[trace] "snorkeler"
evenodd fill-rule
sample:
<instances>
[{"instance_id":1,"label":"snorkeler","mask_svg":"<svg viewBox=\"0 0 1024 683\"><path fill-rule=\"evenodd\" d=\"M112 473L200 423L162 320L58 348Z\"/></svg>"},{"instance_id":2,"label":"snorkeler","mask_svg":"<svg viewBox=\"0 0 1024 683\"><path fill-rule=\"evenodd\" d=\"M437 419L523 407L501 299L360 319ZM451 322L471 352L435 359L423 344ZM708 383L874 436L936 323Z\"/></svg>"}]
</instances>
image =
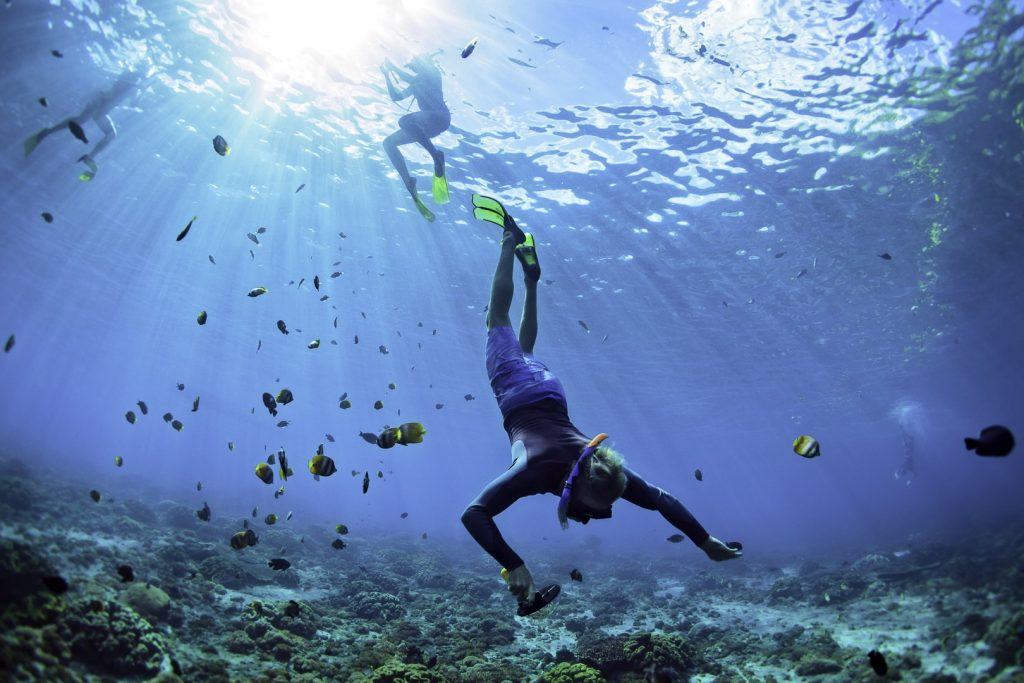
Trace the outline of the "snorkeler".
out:
<instances>
[{"instance_id":1,"label":"snorkeler","mask_svg":"<svg viewBox=\"0 0 1024 683\"><path fill-rule=\"evenodd\" d=\"M77 159L89 168L78 175L78 179L84 181L91 181L99 170L95 157L108 146L118 133L109 114L112 109L130 96L138 96L139 88L146 76L142 73L128 69L124 72L111 87L103 91L92 99L78 116L67 118L51 127L45 128L30 136L24 143L24 153L27 158L48 135L67 127L77 139L89 144L81 125L92 119L103 133L102 139L86 154Z\"/></svg>"},{"instance_id":2,"label":"snorkeler","mask_svg":"<svg viewBox=\"0 0 1024 683\"><path fill-rule=\"evenodd\" d=\"M416 188L416 181L410 173L399 147L414 142L420 144L431 156L434 166L432 194L436 203L441 204L447 203L450 199L445 172L445 154L437 149L431 139L446 131L451 123L451 115L443 99L441 71L428 56L419 56L406 65L407 70L398 69L389 59L380 67L385 79L389 95L395 103L412 96L421 110L402 116L399 120L399 130L384 139L383 146L392 164L401 177L422 216L430 222L436 218L419 197ZM394 77L400 78L408 84L404 90L399 90L394 83Z\"/></svg>"},{"instance_id":3,"label":"snorkeler","mask_svg":"<svg viewBox=\"0 0 1024 683\"><path fill-rule=\"evenodd\" d=\"M590 440L570 420L563 386L556 376L532 354L538 333L537 292L540 269L534 236L521 230L497 200L474 194L474 216L502 227L501 250L491 289L487 321L486 363L490 382L501 411L515 458L508 470L493 480L467 508L460 519L474 539L503 567L509 590L519 598L520 614L528 614L550 602L548 588L536 593L530 572L523 561L503 539L493 519L523 496L548 493L560 496L557 512L561 526L566 530L569 519L585 524L591 519L609 519L613 502L620 498L649 510L656 510L716 562L742 556L740 543L726 544L710 535L676 498L649 483L625 466L621 456L603 443L604 433ZM518 339L513 331L509 315L514 290L513 279L514 259L520 260L525 276L526 295Z\"/></svg>"}]
</instances>

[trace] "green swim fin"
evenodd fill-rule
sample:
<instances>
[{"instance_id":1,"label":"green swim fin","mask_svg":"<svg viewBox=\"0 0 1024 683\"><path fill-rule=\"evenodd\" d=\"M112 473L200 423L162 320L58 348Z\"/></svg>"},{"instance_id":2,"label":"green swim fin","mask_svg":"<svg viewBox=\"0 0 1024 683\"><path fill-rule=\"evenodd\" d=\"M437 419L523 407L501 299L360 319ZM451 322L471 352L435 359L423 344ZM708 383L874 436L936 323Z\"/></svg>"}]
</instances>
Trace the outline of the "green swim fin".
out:
<instances>
[{"instance_id":1,"label":"green swim fin","mask_svg":"<svg viewBox=\"0 0 1024 683\"><path fill-rule=\"evenodd\" d=\"M39 137L45 128L35 133L25 140L24 145L24 156L26 157L30 155L38 145L40 141Z\"/></svg>"},{"instance_id":2,"label":"green swim fin","mask_svg":"<svg viewBox=\"0 0 1024 683\"><path fill-rule=\"evenodd\" d=\"M450 200L450 195L447 181L445 175L440 176L434 176L432 190L434 201L438 204L447 204Z\"/></svg>"},{"instance_id":3,"label":"green swim fin","mask_svg":"<svg viewBox=\"0 0 1024 683\"><path fill-rule=\"evenodd\" d=\"M539 280L541 273L534 238L532 233L525 233L525 241L515 247L515 253L522 266L524 273L528 279L535 281Z\"/></svg>"},{"instance_id":4,"label":"green swim fin","mask_svg":"<svg viewBox=\"0 0 1024 683\"><path fill-rule=\"evenodd\" d=\"M84 155L77 160L84 163L88 166L89 170L79 174L78 178L80 181L87 182L92 180L98 171L98 166L90 155Z\"/></svg>"},{"instance_id":5,"label":"green swim fin","mask_svg":"<svg viewBox=\"0 0 1024 683\"><path fill-rule=\"evenodd\" d=\"M480 220L491 222L513 233L517 244L522 244L526 239L526 235L518 226L512 216L508 214L501 203L491 197L473 193L472 198L474 209L474 217Z\"/></svg>"},{"instance_id":6,"label":"green swim fin","mask_svg":"<svg viewBox=\"0 0 1024 683\"><path fill-rule=\"evenodd\" d=\"M413 199L418 210L423 217L425 219L429 222L434 222L436 218L435 216L419 197L414 195Z\"/></svg>"}]
</instances>

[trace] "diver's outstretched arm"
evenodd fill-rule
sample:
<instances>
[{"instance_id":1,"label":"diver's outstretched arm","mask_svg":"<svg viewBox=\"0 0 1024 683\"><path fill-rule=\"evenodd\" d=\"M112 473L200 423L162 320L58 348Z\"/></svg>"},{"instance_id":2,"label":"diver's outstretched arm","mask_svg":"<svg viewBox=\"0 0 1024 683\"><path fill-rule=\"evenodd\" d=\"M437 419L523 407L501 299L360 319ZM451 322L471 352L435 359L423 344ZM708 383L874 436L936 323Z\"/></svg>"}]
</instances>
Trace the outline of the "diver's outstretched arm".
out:
<instances>
[{"instance_id":1,"label":"diver's outstretched arm","mask_svg":"<svg viewBox=\"0 0 1024 683\"><path fill-rule=\"evenodd\" d=\"M658 511L667 521L683 533L699 547L711 536L687 509L674 497L663 490L648 483L644 479L628 468L622 468L627 478L627 486L621 498L645 509Z\"/></svg>"},{"instance_id":2,"label":"diver's outstretched arm","mask_svg":"<svg viewBox=\"0 0 1024 683\"><path fill-rule=\"evenodd\" d=\"M411 92L411 88L406 88L405 90L399 91L392 82L391 75L388 71L382 68L384 74L389 96L394 102L400 101L410 96Z\"/></svg>"},{"instance_id":3,"label":"diver's outstretched arm","mask_svg":"<svg viewBox=\"0 0 1024 683\"><path fill-rule=\"evenodd\" d=\"M525 353L533 354L538 332L537 301L537 287L538 281L526 277L525 282L526 293L519 333L520 345Z\"/></svg>"},{"instance_id":4,"label":"diver's outstretched arm","mask_svg":"<svg viewBox=\"0 0 1024 683\"><path fill-rule=\"evenodd\" d=\"M411 83L417 76L411 72L402 70L393 63L389 59L385 59L385 66L391 71L408 83Z\"/></svg>"}]
</instances>

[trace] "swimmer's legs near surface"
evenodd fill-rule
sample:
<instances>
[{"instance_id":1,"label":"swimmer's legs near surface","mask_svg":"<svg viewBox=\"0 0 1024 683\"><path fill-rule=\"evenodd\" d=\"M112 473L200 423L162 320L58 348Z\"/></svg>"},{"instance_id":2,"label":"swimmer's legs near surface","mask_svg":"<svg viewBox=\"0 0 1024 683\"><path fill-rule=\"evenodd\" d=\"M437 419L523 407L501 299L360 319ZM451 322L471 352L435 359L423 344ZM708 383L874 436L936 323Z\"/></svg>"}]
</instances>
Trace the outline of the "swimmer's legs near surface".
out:
<instances>
[{"instance_id":1,"label":"swimmer's legs near surface","mask_svg":"<svg viewBox=\"0 0 1024 683\"><path fill-rule=\"evenodd\" d=\"M53 133L66 128L73 119L69 117L54 125L36 132L27 139L24 144L24 153L26 157L47 137Z\"/></svg>"},{"instance_id":2,"label":"swimmer's legs near surface","mask_svg":"<svg viewBox=\"0 0 1024 683\"><path fill-rule=\"evenodd\" d=\"M387 155L393 166L400 176L421 215L428 221L434 221L435 217L418 196L416 189L416 181L411 175L403 156L398 148L403 145L409 144L415 141L408 131L401 129L386 138L382 144Z\"/></svg>"},{"instance_id":3,"label":"swimmer's legs near surface","mask_svg":"<svg viewBox=\"0 0 1024 683\"><path fill-rule=\"evenodd\" d=\"M105 149L116 136L117 132L113 122L107 114L93 118L103 133L103 137L88 155L90 157L94 159L103 149Z\"/></svg>"},{"instance_id":4,"label":"swimmer's legs near surface","mask_svg":"<svg viewBox=\"0 0 1024 683\"><path fill-rule=\"evenodd\" d=\"M500 255L493 278L487 317L487 329L504 326L511 326L511 321L509 315L514 293L513 277L515 257L515 242L511 233L506 231L502 238Z\"/></svg>"}]
</instances>

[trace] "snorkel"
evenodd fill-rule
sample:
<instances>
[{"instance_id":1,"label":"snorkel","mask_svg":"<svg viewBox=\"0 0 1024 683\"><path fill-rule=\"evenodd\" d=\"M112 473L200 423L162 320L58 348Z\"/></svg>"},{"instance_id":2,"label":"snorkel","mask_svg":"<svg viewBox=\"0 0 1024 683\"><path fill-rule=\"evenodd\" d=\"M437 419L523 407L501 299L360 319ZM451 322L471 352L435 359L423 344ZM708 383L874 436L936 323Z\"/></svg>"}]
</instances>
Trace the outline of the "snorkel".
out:
<instances>
[{"instance_id":1,"label":"snorkel","mask_svg":"<svg viewBox=\"0 0 1024 683\"><path fill-rule=\"evenodd\" d=\"M596 451L599 445L607 438L607 434L601 432L591 440L575 463L566 481L561 494L557 510L558 518L563 531L568 529L568 509L574 484L576 479L580 473L581 464Z\"/></svg>"}]
</instances>

